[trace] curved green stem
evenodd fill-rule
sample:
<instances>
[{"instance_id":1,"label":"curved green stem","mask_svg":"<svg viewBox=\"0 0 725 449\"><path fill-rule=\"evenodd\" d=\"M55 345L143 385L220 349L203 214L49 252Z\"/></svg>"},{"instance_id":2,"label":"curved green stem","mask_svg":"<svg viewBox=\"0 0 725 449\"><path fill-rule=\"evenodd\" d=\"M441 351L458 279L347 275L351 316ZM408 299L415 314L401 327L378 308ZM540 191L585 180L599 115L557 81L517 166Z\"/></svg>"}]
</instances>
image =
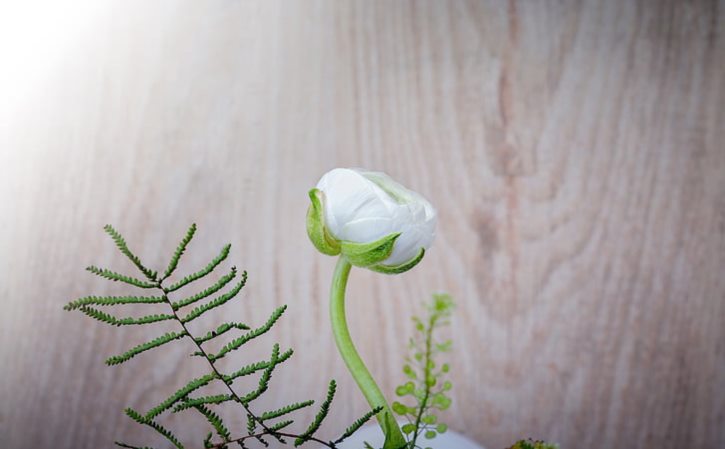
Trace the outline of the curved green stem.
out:
<instances>
[{"instance_id":1,"label":"curved green stem","mask_svg":"<svg viewBox=\"0 0 725 449\"><path fill-rule=\"evenodd\" d=\"M340 257L335 269L330 294L330 312L333 332L338 349L346 365L371 407L383 407L378 416L378 420L385 434L385 440L384 449L398 449L406 447L406 441L385 398L362 360L353 343L348 328L345 315L345 291L350 271L352 266L344 257Z\"/></svg>"}]
</instances>

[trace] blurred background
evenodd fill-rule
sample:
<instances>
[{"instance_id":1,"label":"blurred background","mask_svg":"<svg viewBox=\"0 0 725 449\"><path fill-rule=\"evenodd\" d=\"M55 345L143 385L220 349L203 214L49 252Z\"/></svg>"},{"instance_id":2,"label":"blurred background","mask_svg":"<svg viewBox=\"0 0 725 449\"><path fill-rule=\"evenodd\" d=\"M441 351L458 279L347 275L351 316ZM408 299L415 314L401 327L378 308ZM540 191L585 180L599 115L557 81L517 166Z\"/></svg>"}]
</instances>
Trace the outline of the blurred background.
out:
<instances>
[{"instance_id":1,"label":"blurred background","mask_svg":"<svg viewBox=\"0 0 725 449\"><path fill-rule=\"evenodd\" d=\"M60 308L78 296L132 292L83 271L91 263L132 274L133 268L101 229L111 222L147 264L161 269L191 222L200 228L178 272L194 272L231 241L229 263L249 272L249 282L236 302L209 313L206 324L232 319L258 326L277 305L289 304L288 312L272 333L228 362L230 369L266 356L273 341L297 351L277 372L261 405L272 406L285 399L322 398L329 378L339 381L339 398L323 431L331 435L368 409L334 348L327 316L327 294L335 259L318 254L305 236L306 191L330 168L356 166L384 171L430 199L440 213L438 239L418 268L392 278L357 269L352 272L348 301L352 335L388 396L403 379L401 368L412 326L408 316L421 312L433 292L448 291L458 303L450 338L454 405L440 418L490 449L503 447L524 436L559 442L562 448L721 448L725 446L725 5L722 1L329 1L171 1L5 2L0 8L0 401L0 446L4 448L109 448L114 439L165 448L154 433L134 423L121 412L127 405L144 411L206 369L181 342L111 369L105 359L164 332L164 325L117 329ZM207 429L192 413L163 421L196 448Z\"/></svg>"}]
</instances>

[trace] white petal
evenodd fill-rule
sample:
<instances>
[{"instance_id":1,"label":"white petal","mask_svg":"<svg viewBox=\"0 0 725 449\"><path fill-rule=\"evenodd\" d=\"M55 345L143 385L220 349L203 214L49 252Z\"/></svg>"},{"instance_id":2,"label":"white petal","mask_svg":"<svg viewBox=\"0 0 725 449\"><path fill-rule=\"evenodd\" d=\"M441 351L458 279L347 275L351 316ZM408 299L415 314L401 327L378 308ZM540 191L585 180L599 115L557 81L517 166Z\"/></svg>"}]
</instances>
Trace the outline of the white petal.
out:
<instances>
[{"instance_id":1,"label":"white petal","mask_svg":"<svg viewBox=\"0 0 725 449\"><path fill-rule=\"evenodd\" d=\"M393 222L390 218L374 217L362 218L351 221L343 226L338 238L349 241L363 243L375 241L392 233L396 232L393 228Z\"/></svg>"},{"instance_id":2,"label":"white petal","mask_svg":"<svg viewBox=\"0 0 725 449\"><path fill-rule=\"evenodd\" d=\"M389 209L387 203L390 201L382 190L355 170L347 169L334 169L323 176L316 187L325 193L325 214L326 224L332 235L338 238L342 238L340 234L344 225L358 218L375 217L389 217Z\"/></svg>"}]
</instances>

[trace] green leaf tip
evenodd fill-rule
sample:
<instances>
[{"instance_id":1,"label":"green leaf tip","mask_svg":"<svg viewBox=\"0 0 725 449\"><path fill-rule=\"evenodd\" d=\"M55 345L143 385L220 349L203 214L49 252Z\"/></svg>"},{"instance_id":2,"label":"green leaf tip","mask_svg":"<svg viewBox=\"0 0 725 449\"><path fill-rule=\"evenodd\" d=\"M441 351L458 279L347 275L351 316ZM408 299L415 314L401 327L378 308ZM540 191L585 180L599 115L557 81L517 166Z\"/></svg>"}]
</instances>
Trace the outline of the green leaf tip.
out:
<instances>
[{"instance_id":1,"label":"green leaf tip","mask_svg":"<svg viewBox=\"0 0 725 449\"><path fill-rule=\"evenodd\" d=\"M378 406L369 411L350 425L339 438L334 441L334 444L338 444L347 438L351 436L358 430L368 421L373 417L383 410L383 406Z\"/></svg>"},{"instance_id":2,"label":"green leaf tip","mask_svg":"<svg viewBox=\"0 0 725 449\"><path fill-rule=\"evenodd\" d=\"M262 413L259 417L260 420L267 420L277 418L300 409L310 406L314 404L314 400L308 400L301 402L295 403L282 407L278 409Z\"/></svg>"},{"instance_id":3,"label":"green leaf tip","mask_svg":"<svg viewBox=\"0 0 725 449\"><path fill-rule=\"evenodd\" d=\"M125 409L126 416L128 416L136 422L147 426L152 428L162 435L178 449L184 449L184 447L176 437L169 431L157 423L151 420L147 419L138 412L130 408Z\"/></svg>"},{"instance_id":4,"label":"green leaf tip","mask_svg":"<svg viewBox=\"0 0 725 449\"><path fill-rule=\"evenodd\" d=\"M389 266L381 264L374 265L367 267L371 270L381 273L386 274L400 274L405 272L411 269L417 265L423 258L425 254L425 249L421 248L417 256L411 260L400 265L394 266Z\"/></svg>"},{"instance_id":5,"label":"green leaf tip","mask_svg":"<svg viewBox=\"0 0 725 449\"><path fill-rule=\"evenodd\" d=\"M196 223L192 223L186 234L182 240L177 247L169 263L162 279L162 280L167 278L174 272L178 265L179 260L185 251L189 243L192 239L197 229Z\"/></svg>"},{"instance_id":6,"label":"green leaf tip","mask_svg":"<svg viewBox=\"0 0 725 449\"><path fill-rule=\"evenodd\" d=\"M193 407L202 414L212 426L215 430L217 434L221 437L224 442L229 442L231 438L231 434L230 432L219 415L215 413L204 405L198 405ZM210 435L206 437L210 439Z\"/></svg>"},{"instance_id":7,"label":"green leaf tip","mask_svg":"<svg viewBox=\"0 0 725 449\"><path fill-rule=\"evenodd\" d=\"M140 325L175 319L174 315L160 314L149 315L137 318L132 317L122 318L118 318L99 310L87 306L83 306L78 309L90 317L108 324L117 326L132 325Z\"/></svg>"},{"instance_id":8,"label":"green leaf tip","mask_svg":"<svg viewBox=\"0 0 725 449\"><path fill-rule=\"evenodd\" d=\"M146 351L170 342L184 337L188 335L184 330L180 332L169 332L146 343L141 344L133 348L122 354L108 358L105 363L108 365L116 365L127 361L139 354Z\"/></svg>"},{"instance_id":9,"label":"green leaf tip","mask_svg":"<svg viewBox=\"0 0 725 449\"><path fill-rule=\"evenodd\" d=\"M526 440L521 440L512 445L507 449L557 449L560 447L556 444L552 444L539 440L535 440L530 439Z\"/></svg>"},{"instance_id":10,"label":"green leaf tip","mask_svg":"<svg viewBox=\"0 0 725 449\"><path fill-rule=\"evenodd\" d=\"M400 232L390 234L373 242L365 243L360 243L345 241L341 241L341 252L351 264L360 267L368 267L372 265L378 264L388 258L393 250L395 242L401 234Z\"/></svg>"},{"instance_id":11,"label":"green leaf tip","mask_svg":"<svg viewBox=\"0 0 725 449\"><path fill-rule=\"evenodd\" d=\"M328 231L325 225L324 208L324 193L317 188L313 188L309 192L311 203L308 209L306 222L307 234L313 244L318 250L324 254L333 256L341 253L341 245Z\"/></svg>"},{"instance_id":12,"label":"green leaf tip","mask_svg":"<svg viewBox=\"0 0 725 449\"><path fill-rule=\"evenodd\" d=\"M223 261L228 257L231 248L231 244L227 244L222 249L218 255L208 264L202 269L194 273L183 278L179 281L171 285L167 290L168 292L172 292L193 282L209 274Z\"/></svg>"},{"instance_id":13,"label":"green leaf tip","mask_svg":"<svg viewBox=\"0 0 725 449\"><path fill-rule=\"evenodd\" d=\"M85 306L110 306L128 304L137 304L141 303L146 304L153 304L164 303L165 299L159 296L151 297L127 296L107 296L103 297L95 296L86 296L72 301L63 307L64 310L69 311L75 310Z\"/></svg>"},{"instance_id":14,"label":"green leaf tip","mask_svg":"<svg viewBox=\"0 0 725 449\"><path fill-rule=\"evenodd\" d=\"M322 423L329 413L330 407L336 392L337 385L335 380L331 380L329 384L326 399L321 405L317 414L306 430L300 436L295 439L294 446L297 447L310 440L319 429Z\"/></svg>"},{"instance_id":15,"label":"green leaf tip","mask_svg":"<svg viewBox=\"0 0 725 449\"><path fill-rule=\"evenodd\" d=\"M112 281L116 281L121 282L141 288L156 288L157 284L144 281L131 277L114 272L106 269L102 269L94 266L90 266L85 269L92 273Z\"/></svg>"},{"instance_id":16,"label":"green leaf tip","mask_svg":"<svg viewBox=\"0 0 725 449\"><path fill-rule=\"evenodd\" d=\"M142 264L139 258L130 251L125 240L122 235L109 224L106 224L103 229L114 241L119 250L130 259L133 264L152 282L156 282L157 278L157 272L149 269Z\"/></svg>"}]
</instances>

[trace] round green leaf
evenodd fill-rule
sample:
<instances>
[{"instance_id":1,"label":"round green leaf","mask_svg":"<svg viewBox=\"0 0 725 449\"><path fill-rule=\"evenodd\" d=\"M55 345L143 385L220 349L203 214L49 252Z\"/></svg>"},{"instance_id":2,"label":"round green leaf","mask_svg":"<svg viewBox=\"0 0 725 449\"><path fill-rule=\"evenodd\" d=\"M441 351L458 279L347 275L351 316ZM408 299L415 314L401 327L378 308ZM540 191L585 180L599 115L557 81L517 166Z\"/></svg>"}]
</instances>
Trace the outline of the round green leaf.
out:
<instances>
[{"instance_id":1,"label":"round green leaf","mask_svg":"<svg viewBox=\"0 0 725 449\"><path fill-rule=\"evenodd\" d=\"M395 413L402 416L406 415L407 411L408 411L408 407L401 403L397 401L393 403L392 408Z\"/></svg>"},{"instance_id":2,"label":"round green leaf","mask_svg":"<svg viewBox=\"0 0 725 449\"><path fill-rule=\"evenodd\" d=\"M433 414L430 414L422 418L422 422L426 424L435 424L437 421L437 416Z\"/></svg>"}]
</instances>

